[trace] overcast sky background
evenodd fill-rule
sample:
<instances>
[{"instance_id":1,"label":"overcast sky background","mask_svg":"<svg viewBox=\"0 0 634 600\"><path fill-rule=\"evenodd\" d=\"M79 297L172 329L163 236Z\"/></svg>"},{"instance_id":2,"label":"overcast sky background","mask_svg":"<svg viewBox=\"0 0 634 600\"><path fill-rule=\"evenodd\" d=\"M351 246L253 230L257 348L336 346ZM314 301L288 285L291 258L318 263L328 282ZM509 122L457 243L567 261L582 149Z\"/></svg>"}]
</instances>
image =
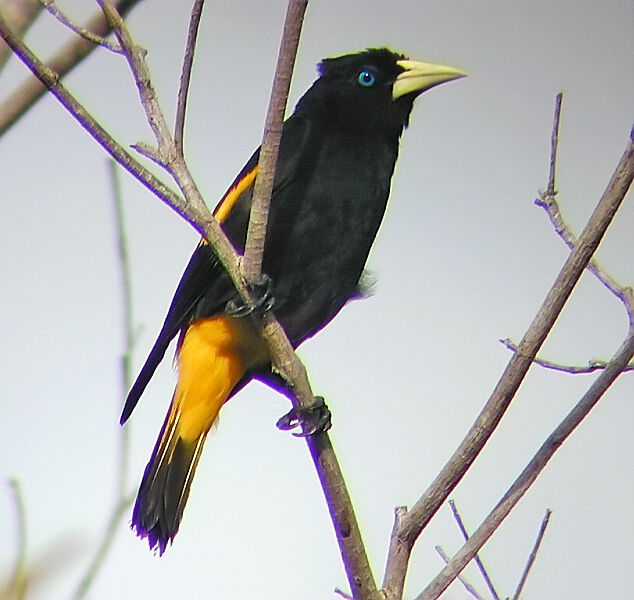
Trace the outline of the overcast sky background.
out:
<instances>
[{"instance_id":1,"label":"overcast sky background","mask_svg":"<svg viewBox=\"0 0 634 600\"><path fill-rule=\"evenodd\" d=\"M349 305L327 329L300 348L316 392L325 396L333 414L332 439L344 470L377 579L382 577L394 506L413 503L436 475L478 414L511 355L497 338L521 338L568 254L534 197L547 183L550 130L556 92L564 91L557 187L564 217L578 233L600 196L626 144L634 108L634 13L631 0L479 1L313 1L309 5L292 88L292 104L311 83L320 58L385 44L417 58L467 69L470 77L432 90L418 100L403 140L388 212L368 264L378 280L374 297ZM118 457L122 312L113 206L105 154L50 96L0 140L0 171L4 209L0 225L2 343L0 347L0 478L17 477L22 485L28 520L29 561L51 552L62 564L29 599L68 598L101 536L114 499ZM219 427L208 439L179 534L163 557L154 556L121 522L113 548L92 589L90 598L224 598L324 599L347 584L324 501L304 442L275 429L275 420L288 410L287 400L254 383L223 409ZM546 508L553 509L550 527L525 591L524 598L620 598L631 593L634 486L632 441L634 374L623 375L553 460L481 554L502 596L513 593ZM186 150L193 173L210 206L214 206L260 139L286 2L208 2L203 17L188 115ZM485 451L453 494L470 531L481 522L547 436L597 375L570 376L533 368ZM152 343L198 235L129 176L122 176L138 339L133 360L136 373ZM552 360L581 365L593 357L609 358L626 333L626 314L619 302L586 273L540 355ZM124 144L152 140L124 59L101 49L67 78L67 85ZM190 3L155 0L141 3L128 19L132 32L146 49L156 88L171 122ZM166 359L132 417L129 487L136 490L171 397L175 376ZM462 539L445 505L418 542L409 571L407 597L412 599L443 566L432 548L438 543L451 555ZM619 282L634 284L634 207L631 193L599 250L599 259ZM0 486L0 579L7 577L17 543L16 519L8 485ZM26 37L36 50L47 57L68 34L45 15ZM1 95L25 78L25 67L13 60L0 79ZM96 10L91 3L71 0L59 4L80 20ZM455 583L444 597L459 600L468 595ZM481 591L485 586L470 567L469 576Z\"/></svg>"}]
</instances>

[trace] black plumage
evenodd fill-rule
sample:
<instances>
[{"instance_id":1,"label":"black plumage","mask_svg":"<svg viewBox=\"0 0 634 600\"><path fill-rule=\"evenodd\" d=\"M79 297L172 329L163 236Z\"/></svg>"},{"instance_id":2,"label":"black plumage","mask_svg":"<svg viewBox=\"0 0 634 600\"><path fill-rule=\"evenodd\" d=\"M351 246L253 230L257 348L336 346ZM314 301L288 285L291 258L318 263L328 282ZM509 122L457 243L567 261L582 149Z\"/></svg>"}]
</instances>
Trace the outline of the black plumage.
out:
<instances>
[{"instance_id":1,"label":"black plumage","mask_svg":"<svg viewBox=\"0 0 634 600\"><path fill-rule=\"evenodd\" d=\"M272 197L263 260L263 272L272 280L273 311L295 347L324 327L358 291L360 278L386 208L401 135L408 122L415 98L427 88L464 75L458 70L415 62L386 49L375 49L322 61L319 67L320 76L303 96L284 125ZM229 326L243 339L230 342L242 370L237 381L231 380L223 402L252 378L261 379L279 388L279 380L271 374L270 364L248 319L226 315L226 305L236 293L208 244L201 242L195 251L178 286L161 331L127 399L121 422L128 418L173 338L180 334L181 343L195 340L192 327L206 322L212 327ZM220 407L215 399L195 435L178 428L193 427L188 407L206 400L191 390L198 384L189 383L176 390L171 408L140 487L133 518L138 534L148 537L151 547L158 546L161 552L176 533L204 438ZM215 213L229 239L241 253L245 240L259 149L254 153L219 204ZM213 333L195 344L228 345ZM190 366L179 363L181 373ZM215 359L209 354L210 369ZM243 347L253 345L252 353Z\"/></svg>"}]
</instances>

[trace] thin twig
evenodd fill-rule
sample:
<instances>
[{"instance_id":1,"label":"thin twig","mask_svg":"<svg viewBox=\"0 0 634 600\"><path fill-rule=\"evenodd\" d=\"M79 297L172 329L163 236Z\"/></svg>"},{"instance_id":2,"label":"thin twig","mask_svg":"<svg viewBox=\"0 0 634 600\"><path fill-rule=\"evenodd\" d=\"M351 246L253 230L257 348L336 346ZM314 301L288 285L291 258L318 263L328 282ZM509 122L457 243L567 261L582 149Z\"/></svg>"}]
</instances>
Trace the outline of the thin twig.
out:
<instances>
[{"instance_id":1,"label":"thin twig","mask_svg":"<svg viewBox=\"0 0 634 600\"><path fill-rule=\"evenodd\" d=\"M400 528L391 537L383 589L389 598L401 598L409 559L413 545L423 529L467 471L492 434L511 402L539 350L620 206L634 176L634 134L633 130L624 153L602 197L581 234L579 242L571 252L532 322L483 409L457 449L430 486L402 520ZM608 371L609 367L601 373L600 378ZM426 594L426 598L437 597ZM621 367L627 364L629 357Z\"/></svg>"},{"instance_id":2,"label":"thin twig","mask_svg":"<svg viewBox=\"0 0 634 600\"><path fill-rule=\"evenodd\" d=\"M283 120L305 12L308 0L289 0L274 78L273 87L266 118L258 166L258 171L254 187L252 204L242 267L243 274L247 280L252 281L260 277L267 222L279 147L282 133Z\"/></svg>"},{"instance_id":3,"label":"thin twig","mask_svg":"<svg viewBox=\"0 0 634 600\"><path fill-rule=\"evenodd\" d=\"M538 552L552 513L551 509L547 509L543 519L534 545L532 549L527 562L513 597L513 600L518 600L531 569L533 565Z\"/></svg>"},{"instance_id":4,"label":"thin twig","mask_svg":"<svg viewBox=\"0 0 634 600\"><path fill-rule=\"evenodd\" d=\"M120 404L123 405L131 383L131 359L134 341L134 331L132 311L132 298L130 270L122 200L118 169L114 160L108 162L114 202L117 237L117 250L121 280L124 350L121 359L121 389ZM97 548L73 595L71 600L82 600L86 596L111 547L118 529L118 525L134 499L134 495L127 491L127 475L128 469L130 428L123 427L118 429L120 435L118 474L115 503L105 529L101 542Z\"/></svg>"},{"instance_id":5,"label":"thin twig","mask_svg":"<svg viewBox=\"0 0 634 600\"><path fill-rule=\"evenodd\" d=\"M28 583L26 567L27 543L26 514L23 496L18 479L10 479L9 482L14 502L17 525L17 546L15 556L15 561L9 581L6 593L7 598L13 598L16 600L21 600L25 597Z\"/></svg>"},{"instance_id":6,"label":"thin twig","mask_svg":"<svg viewBox=\"0 0 634 600\"><path fill-rule=\"evenodd\" d=\"M30 77L16 89L13 93L0 104L0 137L48 91L46 84L42 85L41 80ZM59 77L63 77L76 66L98 46L80 37L74 35L52 58L47 61L46 66ZM111 30L102 12L98 11L88 22L85 28L98 36L105 37ZM126 15L140 0L117 0L117 7L120 14ZM21 35L17 35L18 40Z\"/></svg>"},{"instance_id":7,"label":"thin twig","mask_svg":"<svg viewBox=\"0 0 634 600\"><path fill-rule=\"evenodd\" d=\"M97 0L110 24L128 62L139 92L142 105L145 110L148 123L153 132L158 145L159 156L167 168L173 160L172 154L174 151L172 139L166 119L160 106L156 92L152 84L150 74L145 59L147 52L135 43L122 17L119 13L113 0Z\"/></svg>"},{"instance_id":8,"label":"thin twig","mask_svg":"<svg viewBox=\"0 0 634 600\"><path fill-rule=\"evenodd\" d=\"M603 369L607 366L608 362L600 359L593 359L589 360L587 365L583 366L579 365L566 365L549 361L536 357L533 362L542 367L553 370L573 374L586 374ZM505 347L513 352L517 352L517 345L508 338L499 340ZM624 371L634 371L634 363L630 363L625 367Z\"/></svg>"},{"instance_id":9,"label":"thin twig","mask_svg":"<svg viewBox=\"0 0 634 600\"><path fill-rule=\"evenodd\" d=\"M563 218L556 198L557 192L555 188L555 175L559 132L561 113L562 93L559 93L556 98L556 103L553 126L551 136L551 147L549 177L546 191L540 192L539 197L535 200L535 204L544 208L556 232L568 247L572 250L579 241L571 231ZM595 258L592 258L587 267L604 286L623 303L628 312L634 311L634 288L627 286L623 286L616 281Z\"/></svg>"},{"instance_id":10,"label":"thin twig","mask_svg":"<svg viewBox=\"0 0 634 600\"><path fill-rule=\"evenodd\" d=\"M196 225L196 221L201 215L194 211L190 210L185 200L163 183L122 147L70 93L61 82L59 74L44 65L18 37L14 36L0 15L0 36L11 46L14 51L36 76L50 91L79 123L117 162L147 188L187 220L202 233L202 227Z\"/></svg>"},{"instance_id":11,"label":"thin twig","mask_svg":"<svg viewBox=\"0 0 634 600\"><path fill-rule=\"evenodd\" d=\"M462 584L466 591L473 596L478 600L485 600L483 596L479 594L479 593L472 584L471 585L464 576L460 574L457 578ZM448 564L450 560L448 556L442 547L437 545L435 549L438 554L445 563Z\"/></svg>"},{"instance_id":12,"label":"thin twig","mask_svg":"<svg viewBox=\"0 0 634 600\"><path fill-rule=\"evenodd\" d=\"M56 5L54 0L39 0L40 4L56 19L62 24L81 37L92 43L106 48L116 53L122 53L122 48L118 45L113 43L102 36L97 35L85 28L77 24L60 10Z\"/></svg>"},{"instance_id":13,"label":"thin twig","mask_svg":"<svg viewBox=\"0 0 634 600\"><path fill-rule=\"evenodd\" d=\"M185 200L179 199L178 205L173 203L174 198L167 198L167 202L206 238L213 248L216 255L230 277L237 291L248 306L252 306L252 300L241 276L238 266L238 255L211 214L183 158L177 152L164 115L151 82L151 76L145 60L145 52L135 44L122 18L112 0L98 0L122 47L138 89L141 102L157 143L156 151L146 144L137 144L137 148L142 149L146 155L150 155L170 173L183 193Z\"/></svg>"},{"instance_id":14,"label":"thin twig","mask_svg":"<svg viewBox=\"0 0 634 600\"><path fill-rule=\"evenodd\" d=\"M474 560L494 600L499 600L499 596L485 567L478 554L475 554ZM449 504L454 518L462 534L465 541L469 541L469 536L455 503L453 500L449 500Z\"/></svg>"},{"instance_id":15,"label":"thin twig","mask_svg":"<svg viewBox=\"0 0 634 600\"><path fill-rule=\"evenodd\" d=\"M118 529L118 525L134 499L134 496L130 496L121 499L112 512L106 525L103 537L86 571L82 577L75 591L72 596L72 600L79 600L85 598L111 546Z\"/></svg>"},{"instance_id":16,"label":"thin twig","mask_svg":"<svg viewBox=\"0 0 634 600\"><path fill-rule=\"evenodd\" d=\"M571 231L563 218L558 204L554 196L547 192L540 194L539 198L534 202L545 210L556 232L568 247L572 250L578 243L578 239ZM634 310L634 289L630 286L624 286L617 282L595 258L592 258L587 267L590 272L615 296L623 303L628 311Z\"/></svg>"},{"instance_id":17,"label":"thin twig","mask_svg":"<svg viewBox=\"0 0 634 600\"><path fill-rule=\"evenodd\" d=\"M188 221L206 238L247 306L252 306L252 300L240 274L238 257L217 222L209 212L184 162L173 149L173 142L162 148L161 155L182 191L186 201L176 194L145 169L119 145L69 93L60 82L58 75L45 67L30 50L7 29L5 24L0 18L0 33L27 65L101 145L127 170ZM354 599L379 598L379 593L375 586L350 499L337 461L328 436L323 434L308 437L307 441L327 502L345 564ZM273 364L289 384L294 393L293 401L296 407L307 408L314 400L304 367L295 354L283 330L270 311L263 320L264 336L269 346ZM143 103L157 138L170 135L167 124L152 120L163 113L150 110L153 98L145 93L152 88L136 70L135 75ZM144 68L144 62L139 50L131 47L126 55L133 69ZM119 41L126 50L127 36L120 26L122 21L115 13L109 15L109 22L118 27ZM107 13L112 13L112 2L100 0Z\"/></svg>"},{"instance_id":18,"label":"thin twig","mask_svg":"<svg viewBox=\"0 0 634 600\"><path fill-rule=\"evenodd\" d=\"M628 335L606 368L597 378L572 410L554 430L527 465L520 475L480 526L441 572L415 600L434 600L438 598L494 532L532 484L565 440L588 414L619 375L634 355L634 321L629 329Z\"/></svg>"},{"instance_id":19,"label":"thin twig","mask_svg":"<svg viewBox=\"0 0 634 600\"><path fill-rule=\"evenodd\" d=\"M204 0L195 0L190 19L185 53L181 75L180 86L178 94L174 139L177 152L184 157L183 139L185 118L189 87L198 32L203 8L204 4Z\"/></svg>"},{"instance_id":20,"label":"thin twig","mask_svg":"<svg viewBox=\"0 0 634 600\"><path fill-rule=\"evenodd\" d=\"M308 0L289 0L285 20L260 153L244 256L242 262L242 274L247 281L257 280L261 272L266 228L286 104L304 16ZM306 441L326 499L353 597L358 600L382 597L376 587L350 497L328 434L323 433L315 436L307 436ZM292 386L294 398L294 406L305 409L314 403L313 393L303 365L296 355L281 328L271 313L267 311L262 319L262 333L272 350L273 369L280 373Z\"/></svg>"},{"instance_id":21,"label":"thin twig","mask_svg":"<svg viewBox=\"0 0 634 600\"><path fill-rule=\"evenodd\" d=\"M28 29L35 21L43 10L38 0L4 0L0 6L0 12L15 34L21 38ZM12 53L10 47L0 40L0 70L3 68Z\"/></svg>"},{"instance_id":22,"label":"thin twig","mask_svg":"<svg viewBox=\"0 0 634 600\"><path fill-rule=\"evenodd\" d=\"M554 197L557 193L555 188L556 162L559 134L559 130L561 114L561 110L563 94L561 92L556 95L556 102L554 114L554 121L551 136L551 148L550 157L549 176L547 188L547 192L549 195Z\"/></svg>"},{"instance_id":23,"label":"thin twig","mask_svg":"<svg viewBox=\"0 0 634 600\"><path fill-rule=\"evenodd\" d=\"M132 368L131 364L136 336L133 316L132 287L127 239L123 208L123 201L118 167L114 160L108 160L114 201L117 237L117 244L121 285L124 346L125 349L121 359L121 405L123 406L129 390L132 384ZM128 463L130 438L130 427L120 428L120 452L118 498L123 501L127 492Z\"/></svg>"}]
</instances>

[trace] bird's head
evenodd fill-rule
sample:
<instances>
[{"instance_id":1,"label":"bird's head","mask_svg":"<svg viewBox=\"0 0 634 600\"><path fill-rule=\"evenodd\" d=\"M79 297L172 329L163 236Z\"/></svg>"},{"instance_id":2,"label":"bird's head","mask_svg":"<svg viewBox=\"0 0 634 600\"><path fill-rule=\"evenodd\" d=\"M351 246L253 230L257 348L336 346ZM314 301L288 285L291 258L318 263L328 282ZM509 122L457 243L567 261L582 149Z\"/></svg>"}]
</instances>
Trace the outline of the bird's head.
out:
<instances>
[{"instance_id":1,"label":"bird's head","mask_svg":"<svg viewBox=\"0 0 634 600\"><path fill-rule=\"evenodd\" d=\"M384 48L379 48L323 60L319 65L320 76L297 104L296 112L309 112L331 121L346 129L380 129L388 132L401 131L407 124L415 98L423 92L439 84L466 76L466 73L456 68L409 60L403 55Z\"/></svg>"}]
</instances>

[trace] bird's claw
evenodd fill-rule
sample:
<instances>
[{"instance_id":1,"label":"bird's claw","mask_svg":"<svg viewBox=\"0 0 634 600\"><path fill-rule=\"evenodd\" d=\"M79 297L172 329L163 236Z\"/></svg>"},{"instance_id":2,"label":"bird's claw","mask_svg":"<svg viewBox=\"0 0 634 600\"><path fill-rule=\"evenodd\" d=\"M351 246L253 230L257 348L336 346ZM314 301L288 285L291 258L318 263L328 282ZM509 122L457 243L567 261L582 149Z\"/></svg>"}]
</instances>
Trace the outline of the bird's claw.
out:
<instances>
[{"instance_id":1,"label":"bird's claw","mask_svg":"<svg viewBox=\"0 0 634 600\"><path fill-rule=\"evenodd\" d=\"M329 430L332 424L330 411L324 402L324 398L316 395L314 404L310 407L305 409L298 409L294 408L280 418L276 424L277 428L281 430L290 430L301 426L301 432L294 432L293 435L297 437L305 437L323 433Z\"/></svg>"},{"instance_id":2,"label":"bird's claw","mask_svg":"<svg viewBox=\"0 0 634 600\"><path fill-rule=\"evenodd\" d=\"M247 306L244 301L238 294L225 304L225 313L231 316L240 317L245 317L255 312L262 314L270 310L274 304L273 287L271 279L264 272L257 281L251 282L247 285L254 301L252 307Z\"/></svg>"}]
</instances>

